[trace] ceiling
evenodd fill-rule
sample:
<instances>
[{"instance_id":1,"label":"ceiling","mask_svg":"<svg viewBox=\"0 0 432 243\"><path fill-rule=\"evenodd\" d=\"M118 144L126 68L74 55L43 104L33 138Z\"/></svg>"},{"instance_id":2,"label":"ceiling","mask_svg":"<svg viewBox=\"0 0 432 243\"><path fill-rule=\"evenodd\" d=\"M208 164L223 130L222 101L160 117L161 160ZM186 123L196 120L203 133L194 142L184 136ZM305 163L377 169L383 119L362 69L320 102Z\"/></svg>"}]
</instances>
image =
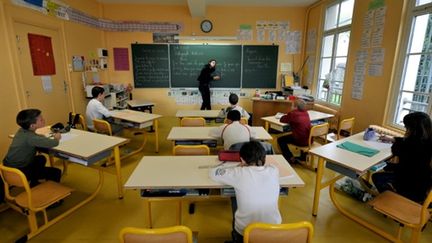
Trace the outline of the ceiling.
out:
<instances>
[{"instance_id":1,"label":"ceiling","mask_svg":"<svg viewBox=\"0 0 432 243\"><path fill-rule=\"evenodd\" d=\"M206 7L212 5L237 6L296 6L308 6L319 0L96 0L102 3L108 3L123 4L127 3L142 4L156 4L179 5L188 5L190 12L192 17L205 17Z\"/></svg>"}]
</instances>

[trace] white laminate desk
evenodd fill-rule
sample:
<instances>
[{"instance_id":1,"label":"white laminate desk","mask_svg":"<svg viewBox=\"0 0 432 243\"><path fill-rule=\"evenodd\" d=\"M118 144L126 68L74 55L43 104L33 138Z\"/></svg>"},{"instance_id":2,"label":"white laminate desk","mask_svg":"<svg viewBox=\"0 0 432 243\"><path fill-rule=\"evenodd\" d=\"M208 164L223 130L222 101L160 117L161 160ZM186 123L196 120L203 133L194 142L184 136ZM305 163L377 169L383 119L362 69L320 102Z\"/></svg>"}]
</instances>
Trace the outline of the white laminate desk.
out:
<instances>
[{"instance_id":1,"label":"white laminate desk","mask_svg":"<svg viewBox=\"0 0 432 243\"><path fill-rule=\"evenodd\" d=\"M116 122L122 123L125 121L129 123L132 123L134 128L142 129L143 131L143 142L140 148L132 152L127 154L128 157L139 152L144 148L146 141L146 135L143 129L152 126L154 127L155 133L154 131L155 137L155 152L159 152L159 142L158 131L159 133L158 124L158 119L163 116L157 114L153 114L147 113L131 110L116 110L112 112L112 117L119 121Z\"/></svg>"},{"instance_id":2,"label":"white laminate desk","mask_svg":"<svg viewBox=\"0 0 432 243\"><path fill-rule=\"evenodd\" d=\"M128 142L128 139L113 136L109 136L75 129L71 129L69 133L62 134L62 138L59 145L50 149L49 150L51 155L65 159L88 166L100 160L111 156L111 151L114 150L114 155L116 171L118 192L118 197L123 198L121 171L121 166L119 146Z\"/></svg>"},{"instance_id":3,"label":"white laminate desk","mask_svg":"<svg viewBox=\"0 0 432 243\"><path fill-rule=\"evenodd\" d=\"M194 117L213 118L217 118L220 112L220 110L178 110L176 114L176 117L182 119L180 118L187 117Z\"/></svg>"},{"instance_id":4,"label":"white laminate desk","mask_svg":"<svg viewBox=\"0 0 432 243\"><path fill-rule=\"evenodd\" d=\"M144 156L130 176L124 186L127 189L138 189L142 190L147 189L210 189L229 188L229 186L213 181L209 176L209 168L221 164L216 156ZM280 178L280 185L285 188L296 187L303 187L305 183L303 181L285 159L280 155L266 155L272 157L281 167L285 168L290 172L290 176ZM148 221L150 229L152 225L150 202L154 200L179 200L179 209L177 217L178 223L181 224L181 205L182 199L205 200L217 197L221 197L221 195L203 196L189 195L181 197L166 197L162 198L156 197L144 197L148 212Z\"/></svg>"},{"instance_id":5,"label":"white laminate desk","mask_svg":"<svg viewBox=\"0 0 432 243\"><path fill-rule=\"evenodd\" d=\"M199 142L207 140L217 140L219 139L210 135L210 131L216 127L173 127L168 135L167 140L173 141L175 146L176 141L199 141ZM262 127L250 127L255 133L254 139L264 141L273 139L271 135Z\"/></svg>"},{"instance_id":6,"label":"white laminate desk","mask_svg":"<svg viewBox=\"0 0 432 243\"><path fill-rule=\"evenodd\" d=\"M283 132L287 132L287 129L289 129L289 124L280 122L275 116L269 116L265 117L260 118L265 121L265 128L268 132L269 127L279 131ZM334 115L317 111L312 110L308 110L309 117L312 123L313 122L321 120L325 120L334 117Z\"/></svg>"},{"instance_id":7,"label":"white laminate desk","mask_svg":"<svg viewBox=\"0 0 432 243\"><path fill-rule=\"evenodd\" d=\"M353 173L360 175L366 173L368 169L378 163L391 157L391 144L387 144L375 141L363 141L363 132L351 136L313 149L308 152L319 157L316 177L316 181L312 214L316 216L318 211L320 192L323 188L329 186L330 198L336 208L344 215L380 235L392 241L396 241L396 238L357 216L351 213L347 210L341 207L340 203L336 199L334 189L334 183L344 175L353 176ZM347 141L348 141L362 146L378 150L380 152L371 157L364 156L344 149L338 148L337 145ZM327 167L341 174L327 181L322 182L325 161L328 163Z\"/></svg>"},{"instance_id":8,"label":"white laminate desk","mask_svg":"<svg viewBox=\"0 0 432 243\"><path fill-rule=\"evenodd\" d=\"M155 103L149 101L143 100L139 100L133 99L135 100L128 100L127 103L129 107L133 110L143 111L147 110L151 113L152 113L152 109L155 104Z\"/></svg>"}]
</instances>

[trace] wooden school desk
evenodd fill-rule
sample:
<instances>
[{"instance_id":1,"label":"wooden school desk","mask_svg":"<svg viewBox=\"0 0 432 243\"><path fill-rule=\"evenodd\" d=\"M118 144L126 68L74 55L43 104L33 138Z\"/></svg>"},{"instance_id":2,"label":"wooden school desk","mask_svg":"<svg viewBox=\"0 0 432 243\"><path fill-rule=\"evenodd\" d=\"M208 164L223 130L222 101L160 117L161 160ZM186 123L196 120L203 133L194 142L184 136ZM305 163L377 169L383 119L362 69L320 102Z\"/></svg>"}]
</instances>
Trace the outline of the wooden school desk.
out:
<instances>
[{"instance_id":1,"label":"wooden school desk","mask_svg":"<svg viewBox=\"0 0 432 243\"><path fill-rule=\"evenodd\" d=\"M279 119L275 118L275 115L271 116L263 117L261 119L265 121L265 128L268 132L269 128L271 128L283 132L289 132L289 124L280 122ZM311 122L315 122L321 120L325 120L335 116L333 114L329 114L313 110L309 110L306 112L308 112Z\"/></svg>"},{"instance_id":2,"label":"wooden school desk","mask_svg":"<svg viewBox=\"0 0 432 243\"><path fill-rule=\"evenodd\" d=\"M194 141L198 142L209 141L214 141L216 144L218 139L220 138L216 138L210 135L210 131L216 127L173 127L168 135L167 140L173 141L173 145L176 145L178 141L179 143L187 141ZM250 127L255 133L254 139L264 141L273 140L272 136L262 127Z\"/></svg>"},{"instance_id":3,"label":"wooden school desk","mask_svg":"<svg viewBox=\"0 0 432 243\"><path fill-rule=\"evenodd\" d=\"M320 195L320 191L329 185L330 198L334 205L342 214L387 239L395 242L395 237L389 234L357 216L351 213L347 210L341 207L340 203L336 199L334 189L334 183L339 179L345 175L352 177L359 175L365 174L369 168L378 163L391 157L391 144L388 144L375 141L363 141L363 132L351 136L313 149L309 151L312 154L319 157L316 178L312 215L317 216ZM371 157L364 156L344 149L338 148L337 145L345 142L348 141L362 146L378 150L380 152ZM339 173L340 174L327 181L322 182L325 161L327 163L327 167Z\"/></svg>"},{"instance_id":4,"label":"wooden school desk","mask_svg":"<svg viewBox=\"0 0 432 243\"><path fill-rule=\"evenodd\" d=\"M155 143L155 151L159 153L159 139L158 135L159 131L158 126L158 119L163 116L160 115L147 113L131 110L116 110L112 112L112 117L116 119L116 123L117 122L121 124L129 123L135 128L140 129L143 133L143 142L141 146L136 150L126 155L128 157L142 151L145 145L146 141L146 134L144 128L152 126L154 127Z\"/></svg>"},{"instance_id":5,"label":"wooden school desk","mask_svg":"<svg viewBox=\"0 0 432 243\"><path fill-rule=\"evenodd\" d=\"M221 163L216 156L144 156L127 181L124 186L126 189L214 189L229 188L229 186L211 180L209 176L209 168L219 165ZM280 183L281 187L289 188L294 187L303 187L304 183L287 161L280 155L266 155L274 159L280 166L289 171L290 176L280 178ZM187 196L168 198L159 198L162 200L172 200L191 199L195 200L204 199L208 199L212 197L221 197L221 195L217 196L210 195L208 196ZM149 201L159 199L154 197L144 197L148 210L148 222L151 228L151 213L149 205ZM181 214L179 213L177 220L181 224Z\"/></svg>"},{"instance_id":6,"label":"wooden school desk","mask_svg":"<svg viewBox=\"0 0 432 243\"><path fill-rule=\"evenodd\" d=\"M75 129L71 129L69 133L62 134L62 138L59 145L49 149L51 159L52 161L52 156L58 157L64 159L87 166L91 165L98 161L111 156L111 151L114 150L114 155L116 171L118 194L119 199L123 198L121 171L120 151L119 146L127 143L128 139L113 136L109 136L85 131ZM103 179L100 177L98 188L100 189ZM99 173L101 177L103 174Z\"/></svg>"}]
</instances>

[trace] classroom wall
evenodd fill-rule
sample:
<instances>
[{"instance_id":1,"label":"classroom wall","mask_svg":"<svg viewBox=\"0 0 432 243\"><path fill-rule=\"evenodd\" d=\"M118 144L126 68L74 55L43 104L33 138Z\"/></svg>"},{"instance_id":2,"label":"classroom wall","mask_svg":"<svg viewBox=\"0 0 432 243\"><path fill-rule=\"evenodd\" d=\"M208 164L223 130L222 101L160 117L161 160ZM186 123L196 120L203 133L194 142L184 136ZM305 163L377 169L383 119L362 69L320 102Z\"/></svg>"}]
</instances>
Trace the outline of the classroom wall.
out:
<instances>
[{"instance_id":1,"label":"classroom wall","mask_svg":"<svg viewBox=\"0 0 432 243\"><path fill-rule=\"evenodd\" d=\"M2 87L0 90L0 109L2 113L0 136L0 159L4 157L11 140L7 139L7 135L15 133L18 127L15 122L15 118L18 111L22 109L29 108L24 96L24 91L20 77L14 33L13 22L15 20L33 25L57 29L62 36L61 40L64 48L64 57L67 63L71 63L71 55L81 55L89 57L96 52L96 48L104 46L104 32L98 30L66 21L50 16L45 15L37 11L14 5L8 0L0 0L0 42L0 47L2 55L0 59L0 70ZM84 112L87 101L84 96L80 73L68 73L66 81L71 89L71 111ZM95 0L65 0L64 3L96 16L100 16L101 9L99 3Z\"/></svg>"},{"instance_id":2,"label":"classroom wall","mask_svg":"<svg viewBox=\"0 0 432 243\"><path fill-rule=\"evenodd\" d=\"M207 6L206 18L212 20L214 27L212 32L207 35L212 36L235 36L240 24L250 24L253 28L258 20L281 21L290 21L290 30L303 31L306 7L239 7ZM187 5L153 5L131 4L103 4L103 16L108 19L119 20L130 20L171 22L182 22L184 26L183 32L180 35L206 35L200 31L200 23L203 18L191 18ZM175 100L167 96L168 88L141 88L132 90L134 99L145 99L150 100L156 103L155 109L155 113L169 116L173 116L177 109L198 109L201 104L191 105L176 105ZM113 47L127 47L130 49L130 43L152 43L152 33L132 32L128 33L112 32L106 32L106 46L111 52ZM133 83L133 78L131 54L130 52L130 71L114 71L112 57L109 59L108 80L112 83ZM294 62L294 70L298 70L301 64L301 54L289 55L285 55L285 45L280 43L279 52L279 64L282 62ZM216 43L245 44L273 44L269 42L258 43L255 41L242 42L234 41L229 42L213 41L208 41L209 44ZM244 106L248 111L252 111L252 102L248 99L240 99L240 105ZM280 72L278 72L277 79L277 89L280 90ZM249 94L253 94L256 89L244 89ZM213 104L212 109L218 109L223 106ZM256 33L254 29L254 39L256 39Z\"/></svg>"},{"instance_id":3,"label":"classroom wall","mask_svg":"<svg viewBox=\"0 0 432 243\"><path fill-rule=\"evenodd\" d=\"M390 86L394 60L399 28L399 24L401 20L401 14L404 1L384 1L387 8L382 46L385 50L385 57L382 76L376 77L372 77L366 74L363 89L363 98L359 100L351 98L354 75L355 60L357 51L361 50L361 37L363 29L363 20L371 1L355 0L354 12L351 29L350 44L348 56L344 87L341 106L339 107L341 115L341 119L352 117L356 117L355 132L363 130L371 124L383 125L387 99L388 93ZM319 23L314 22L317 10L324 16L325 7L332 1L322 1L312 9L313 14L308 17L311 23L308 29L317 26L320 31L318 35L318 41L317 45L319 50L321 43L323 22L321 17ZM317 79L319 67L315 65L315 81ZM315 61L317 65L319 62L319 57L320 53L318 51ZM316 90L316 81L314 82L314 90Z\"/></svg>"},{"instance_id":4,"label":"classroom wall","mask_svg":"<svg viewBox=\"0 0 432 243\"><path fill-rule=\"evenodd\" d=\"M365 15L368 10L368 5L370 1L357 1L355 5L348 60L344 90L342 99L341 110L342 118L352 117L356 117L355 131L363 130L370 124L383 125L386 106L388 91L390 88L392 72L399 29L399 24L401 20L402 9L404 1L385 1L387 8L384 30L384 36L382 46L385 50L385 57L383 65L383 72L381 77L372 77L366 74L363 89L363 98L360 100L351 99L351 95L353 83L355 60L357 51L361 49L361 45L360 41L363 28L363 20Z\"/></svg>"}]
</instances>

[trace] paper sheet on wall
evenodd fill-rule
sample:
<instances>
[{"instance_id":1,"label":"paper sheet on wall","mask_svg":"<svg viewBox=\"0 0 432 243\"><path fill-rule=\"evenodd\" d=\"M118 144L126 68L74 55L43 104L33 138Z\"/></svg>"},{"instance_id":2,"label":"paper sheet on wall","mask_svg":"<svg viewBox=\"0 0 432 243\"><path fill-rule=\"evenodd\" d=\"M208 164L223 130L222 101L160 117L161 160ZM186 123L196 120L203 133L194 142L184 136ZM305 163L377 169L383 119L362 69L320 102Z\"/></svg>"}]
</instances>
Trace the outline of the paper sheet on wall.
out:
<instances>
[{"instance_id":1,"label":"paper sheet on wall","mask_svg":"<svg viewBox=\"0 0 432 243\"><path fill-rule=\"evenodd\" d=\"M237 30L237 39L240 40L249 41L253 40L253 31L250 29L241 29Z\"/></svg>"},{"instance_id":2,"label":"paper sheet on wall","mask_svg":"<svg viewBox=\"0 0 432 243\"><path fill-rule=\"evenodd\" d=\"M260 42L264 42L265 40L265 30L263 29L257 29L257 41Z\"/></svg>"},{"instance_id":3,"label":"paper sheet on wall","mask_svg":"<svg viewBox=\"0 0 432 243\"><path fill-rule=\"evenodd\" d=\"M286 48L285 54L296 54L300 53L301 45L301 32L299 31L289 31L287 35Z\"/></svg>"},{"instance_id":4,"label":"paper sheet on wall","mask_svg":"<svg viewBox=\"0 0 432 243\"><path fill-rule=\"evenodd\" d=\"M371 31L370 29L364 29L362 33L360 42L361 48L368 48L370 47L370 43Z\"/></svg>"},{"instance_id":5,"label":"paper sheet on wall","mask_svg":"<svg viewBox=\"0 0 432 243\"><path fill-rule=\"evenodd\" d=\"M370 29L372 27L373 23L374 14L374 10L369 10L365 15L363 21L363 28L366 29Z\"/></svg>"},{"instance_id":6,"label":"paper sheet on wall","mask_svg":"<svg viewBox=\"0 0 432 243\"><path fill-rule=\"evenodd\" d=\"M271 30L269 30L268 33L269 33L268 40L271 42L276 42L277 38L276 39L277 35L277 31L273 29Z\"/></svg>"},{"instance_id":7,"label":"paper sheet on wall","mask_svg":"<svg viewBox=\"0 0 432 243\"><path fill-rule=\"evenodd\" d=\"M313 82L314 71L315 67L315 56L310 56L310 58L308 58L307 65L305 69L306 77L306 82L307 86L311 87Z\"/></svg>"},{"instance_id":8,"label":"paper sheet on wall","mask_svg":"<svg viewBox=\"0 0 432 243\"><path fill-rule=\"evenodd\" d=\"M385 17L387 8L386 5L375 10L374 17L374 25L377 26L383 27L385 22Z\"/></svg>"},{"instance_id":9,"label":"paper sheet on wall","mask_svg":"<svg viewBox=\"0 0 432 243\"><path fill-rule=\"evenodd\" d=\"M384 48L373 48L372 50L371 48L370 63L382 63L384 62L385 50Z\"/></svg>"},{"instance_id":10,"label":"paper sheet on wall","mask_svg":"<svg viewBox=\"0 0 432 243\"><path fill-rule=\"evenodd\" d=\"M51 92L52 92L53 88L51 76L41 76L42 84L44 92L48 93Z\"/></svg>"},{"instance_id":11,"label":"paper sheet on wall","mask_svg":"<svg viewBox=\"0 0 432 243\"><path fill-rule=\"evenodd\" d=\"M379 63L380 64L369 64L368 71L369 76L382 76L383 70L383 64Z\"/></svg>"},{"instance_id":12,"label":"paper sheet on wall","mask_svg":"<svg viewBox=\"0 0 432 243\"><path fill-rule=\"evenodd\" d=\"M283 29L279 29L278 31L277 29L277 41L280 42L284 43L287 39L287 30Z\"/></svg>"},{"instance_id":13,"label":"paper sheet on wall","mask_svg":"<svg viewBox=\"0 0 432 243\"><path fill-rule=\"evenodd\" d=\"M381 26L374 26L372 30L371 39L371 46L374 47L379 47L383 44L382 43L384 32L384 28Z\"/></svg>"},{"instance_id":14,"label":"paper sheet on wall","mask_svg":"<svg viewBox=\"0 0 432 243\"><path fill-rule=\"evenodd\" d=\"M317 41L316 33L316 29L312 29L308 31L307 36L307 53L314 53L316 48L316 39Z\"/></svg>"},{"instance_id":15,"label":"paper sheet on wall","mask_svg":"<svg viewBox=\"0 0 432 243\"><path fill-rule=\"evenodd\" d=\"M361 50L356 52L356 59L354 71L354 75L352 91L352 98L355 99L360 100L362 99L363 91L364 80L366 71L366 63L368 56L368 51L366 50Z\"/></svg>"},{"instance_id":16,"label":"paper sheet on wall","mask_svg":"<svg viewBox=\"0 0 432 243\"><path fill-rule=\"evenodd\" d=\"M292 72L292 63L286 62L287 63L283 62L281 64L280 71L283 73L287 73Z\"/></svg>"}]
</instances>

